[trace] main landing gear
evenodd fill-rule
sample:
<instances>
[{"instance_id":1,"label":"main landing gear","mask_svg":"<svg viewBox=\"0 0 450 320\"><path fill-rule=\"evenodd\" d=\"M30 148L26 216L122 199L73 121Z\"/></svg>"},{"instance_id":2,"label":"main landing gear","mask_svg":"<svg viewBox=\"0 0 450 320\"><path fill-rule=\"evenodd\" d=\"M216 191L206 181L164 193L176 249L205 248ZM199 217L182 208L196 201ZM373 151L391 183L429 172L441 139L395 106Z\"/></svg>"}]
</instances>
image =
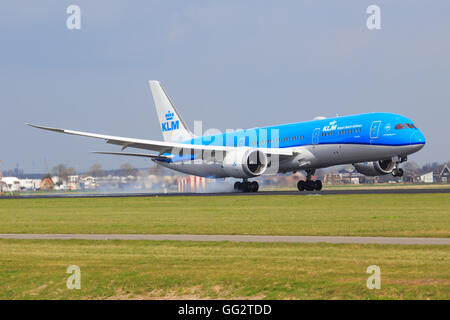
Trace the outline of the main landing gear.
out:
<instances>
[{"instance_id":1,"label":"main landing gear","mask_svg":"<svg viewBox=\"0 0 450 320\"><path fill-rule=\"evenodd\" d=\"M315 171L316 170L306 170L307 174L306 181L301 180L297 182L297 187L299 191L320 191L322 188L322 182L319 180L312 180L312 176L314 175Z\"/></svg>"},{"instance_id":2,"label":"main landing gear","mask_svg":"<svg viewBox=\"0 0 450 320\"><path fill-rule=\"evenodd\" d=\"M234 190L236 191L247 192L257 192L259 188L259 186L258 182L254 181L250 182L245 179L244 178L243 182L235 182L234 186Z\"/></svg>"},{"instance_id":3,"label":"main landing gear","mask_svg":"<svg viewBox=\"0 0 450 320\"><path fill-rule=\"evenodd\" d=\"M297 182L297 187L299 191L320 191L322 188L322 182L319 180L315 180L305 181L301 180Z\"/></svg>"}]
</instances>

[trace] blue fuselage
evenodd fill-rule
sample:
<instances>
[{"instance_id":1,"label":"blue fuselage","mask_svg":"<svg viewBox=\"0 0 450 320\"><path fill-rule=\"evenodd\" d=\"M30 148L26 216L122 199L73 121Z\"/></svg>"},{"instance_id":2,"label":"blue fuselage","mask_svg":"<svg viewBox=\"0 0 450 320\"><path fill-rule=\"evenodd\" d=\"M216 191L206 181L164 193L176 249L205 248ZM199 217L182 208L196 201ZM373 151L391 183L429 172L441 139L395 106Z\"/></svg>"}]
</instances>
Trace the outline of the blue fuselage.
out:
<instances>
[{"instance_id":1,"label":"blue fuselage","mask_svg":"<svg viewBox=\"0 0 450 320\"><path fill-rule=\"evenodd\" d=\"M276 172L286 172L322 168L342 164L352 164L371 161L386 160L396 158L406 159L408 155L418 151L425 145L425 137L409 118L397 114L387 113L369 113L364 114L323 119L273 126L234 131L215 135L207 135L182 142L187 144L229 147L232 151L236 147L247 149L267 150L273 148L291 150L293 156L283 156L278 159ZM227 168L227 157L222 161L205 161L205 153L172 154L170 160L158 160L159 163L173 169L190 174L212 177L228 177L233 168ZM232 161L231 166L237 165L238 161ZM240 173L236 173L233 177L238 177Z\"/></svg>"},{"instance_id":2,"label":"blue fuselage","mask_svg":"<svg viewBox=\"0 0 450 320\"><path fill-rule=\"evenodd\" d=\"M265 127L242 130L216 135L204 136L183 142L187 144L201 144L205 145L260 147L269 148L273 147L280 148L287 148L310 145L339 144L362 144L392 146L401 146L417 144L425 144L425 138L421 131L415 127L412 120L404 116L390 113L369 113L357 115L347 116Z\"/></svg>"}]
</instances>

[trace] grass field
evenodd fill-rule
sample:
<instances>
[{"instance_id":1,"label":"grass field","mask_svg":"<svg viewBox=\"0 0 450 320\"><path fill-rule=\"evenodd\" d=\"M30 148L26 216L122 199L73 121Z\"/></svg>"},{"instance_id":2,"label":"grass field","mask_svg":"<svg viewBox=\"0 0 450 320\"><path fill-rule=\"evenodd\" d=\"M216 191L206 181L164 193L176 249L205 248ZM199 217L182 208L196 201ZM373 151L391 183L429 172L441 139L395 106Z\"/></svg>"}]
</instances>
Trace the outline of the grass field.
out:
<instances>
[{"instance_id":1,"label":"grass field","mask_svg":"<svg viewBox=\"0 0 450 320\"><path fill-rule=\"evenodd\" d=\"M448 269L450 262L450 250L444 246L337 245L323 244L206 243L186 242L120 241L0 240L0 299L137 299L148 298L159 299L226 298L259 299L450 299L450 276ZM66 286L66 267L75 264L81 268L81 290L68 290ZM369 265L378 265L381 269L381 290L370 290L365 286L369 275L365 272Z\"/></svg>"},{"instance_id":2,"label":"grass field","mask_svg":"<svg viewBox=\"0 0 450 320\"><path fill-rule=\"evenodd\" d=\"M324 184L323 190L361 190L400 189L446 189L450 188L450 183L386 183L380 183L378 184L342 184L332 185ZM277 191L288 190L292 191L297 190L293 187L269 186L263 186L259 189L262 191Z\"/></svg>"},{"instance_id":3,"label":"grass field","mask_svg":"<svg viewBox=\"0 0 450 320\"><path fill-rule=\"evenodd\" d=\"M92 241L70 240L0 240L0 299L162 299L222 298L263 299L450 299L450 251L449 246L351 245L275 243L187 242L171 241ZM279 196L232 196L75 199L50 199L0 200L0 233L149 233L299 235L400 236L435 237L450 237L450 194L393 194L387 195ZM66 285L68 265L78 265L81 269L81 290L67 290ZM368 290L366 268L372 264L381 267L381 290Z\"/></svg>"},{"instance_id":4,"label":"grass field","mask_svg":"<svg viewBox=\"0 0 450 320\"><path fill-rule=\"evenodd\" d=\"M175 197L76 199L50 199L0 200L0 233L142 233L165 234L238 234L273 235L311 235L370 236L450 237L450 194L393 194L391 195L344 195L322 196L238 196Z\"/></svg>"}]
</instances>

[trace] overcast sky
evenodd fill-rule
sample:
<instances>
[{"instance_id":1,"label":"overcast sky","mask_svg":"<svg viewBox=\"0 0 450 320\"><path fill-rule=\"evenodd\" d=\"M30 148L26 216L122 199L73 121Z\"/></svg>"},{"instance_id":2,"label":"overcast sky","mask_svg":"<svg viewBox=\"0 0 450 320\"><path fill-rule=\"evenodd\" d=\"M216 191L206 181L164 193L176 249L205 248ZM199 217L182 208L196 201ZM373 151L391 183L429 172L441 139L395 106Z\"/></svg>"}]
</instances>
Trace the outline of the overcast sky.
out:
<instances>
[{"instance_id":1,"label":"overcast sky","mask_svg":"<svg viewBox=\"0 0 450 320\"><path fill-rule=\"evenodd\" d=\"M1 125L0 156L4 170L14 168L17 164L27 172L45 172L45 158L50 168L63 162L82 171L99 162L106 168L116 168L127 160L137 167L145 167L151 164L148 160L88 154L94 150L106 151L119 149L100 140L56 134L26 127L27 122L64 128L138 138L162 139L147 80L155 79L160 81L188 124L192 127L194 120L204 120L203 128L245 128L313 119L317 115L330 116L380 111L399 113L412 118L427 137L427 147L409 159L420 163L450 160L448 134L450 115L450 1L298 1L113 1L109 0L33 1L4 1L0 7L0 85ZM381 30L368 30L366 26L366 9L372 3L381 7ZM69 30L66 26L66 9L71 3L81 7L81 30Z\"/></svg>"}]
</instances>

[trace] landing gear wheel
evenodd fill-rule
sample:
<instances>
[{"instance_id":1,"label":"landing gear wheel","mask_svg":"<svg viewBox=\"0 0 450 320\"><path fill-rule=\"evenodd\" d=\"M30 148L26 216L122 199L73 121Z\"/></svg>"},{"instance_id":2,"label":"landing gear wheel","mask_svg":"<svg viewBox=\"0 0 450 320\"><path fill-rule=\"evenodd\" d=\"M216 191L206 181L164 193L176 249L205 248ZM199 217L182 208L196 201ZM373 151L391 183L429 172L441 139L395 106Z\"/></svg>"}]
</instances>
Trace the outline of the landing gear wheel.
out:
<instances>
[{"instance_id":1,"label":"landing gear wheel","mask_svg":"<svg viewBox=\"0 0 450 320\"><path fill-rule=\"evenodd\" d=\"M258 182L254 181L252 182L245 181L241 182L235 182L234 186L234 190L236 191L247 192L257 192L259 188L259 186Z\"/></svg>"},{"instance_id":2,"label":"landing gear wheel","mask_svg":"<svg viewBox=\"0 0 450 320\"><path fill-rule=\"evenodd\" d=\"M254 181L250 183L251 187L251 189L250 187L251 192L257 192L259 188L259 186L258 182Z\"/></svg>"},{"instance_id":3,"label":"landing gear wheel","mask_svg":"<svg viewBox=\"0 0 450 320\"><path fill-rule=\"evenodd\" d=\"M322 182L320 180L316 180L314 183L314 188L316 191L320 191L322 188Z\"/></svg>"},{"instance_id":4,"label":"landing gear wheel","mask_svg":"<svg viewBox=\"0 0 450 320\"><path fill-rule=\"evenodd\" d=\"M314 181L306 181L306 184L305 189L308 191L313 191L315 187L315 185Z\"/></svg>"},{"instance_id":5,"label":"landing gear wheel","mask_svg":"<svg viewBox=\"0 0 450 320\"><path fill-rule=\"evenodd\" d=\"M397 168L392 171L392 175L395 177L402 177L404 173L403 169L399 168Z\"/></svg>"},{"instance_id":6,"label":"landing gear wheel","mask_svg":"<svg viewBox=\"0 0 450 320\"><path fill-rule=\"evenodd\" d=\"M323 186L321 181L319 180L311 181L313 180L307 181L300 180L297 184L297 187L299 191L315 191L313 190L319 191L321 190Z\"/></svg>"}]
</instances>

